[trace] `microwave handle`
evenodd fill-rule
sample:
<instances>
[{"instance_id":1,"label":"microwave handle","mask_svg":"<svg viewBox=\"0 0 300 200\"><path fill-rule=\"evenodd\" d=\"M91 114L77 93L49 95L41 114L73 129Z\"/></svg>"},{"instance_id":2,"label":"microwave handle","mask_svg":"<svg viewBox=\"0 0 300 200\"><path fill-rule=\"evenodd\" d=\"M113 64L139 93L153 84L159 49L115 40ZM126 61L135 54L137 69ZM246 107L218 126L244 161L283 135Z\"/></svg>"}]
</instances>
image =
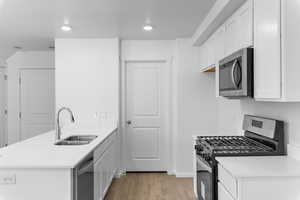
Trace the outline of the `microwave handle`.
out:
<instances>
[{"instance_id":1,"label":"microwave handle","mask_svg":"<svg viewBox=\"0 0 300 200\"><path fill-rule=\"evenodd\" d=\"M235 78L234 73L236 69L238 60L236 59L233 64L232 67L231 75L232 77L231 78L233 83L236 89L237 87L238 89L238 85Z\"/></svg>"}]
</instances>

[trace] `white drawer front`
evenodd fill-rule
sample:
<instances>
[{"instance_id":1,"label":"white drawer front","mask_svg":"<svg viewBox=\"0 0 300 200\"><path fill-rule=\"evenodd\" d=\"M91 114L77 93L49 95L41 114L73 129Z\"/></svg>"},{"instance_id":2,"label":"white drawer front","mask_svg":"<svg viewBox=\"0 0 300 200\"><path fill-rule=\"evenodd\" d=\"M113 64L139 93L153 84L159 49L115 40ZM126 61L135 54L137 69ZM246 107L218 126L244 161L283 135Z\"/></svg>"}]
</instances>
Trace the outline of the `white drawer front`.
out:
<instances>
[{"instance_id":1,"label":"white drawer front","mask_svg":"<svg viewBox=\"0 0 300 200\"><path fill-rule=\"evenodd\" d=\"M218 183L218 200L234 200L234 198L229 194L221 183Z\"/></svg>"},{"instance_id":2,"label":"white drawer front","mask_svg":"<svg viewBox=\"0 0 300 200\"><path fill-rule=\"evenodd\" d=\"M110 136L103 141L94 151L94 160L98 160L100 158L107 148L108 148L115 138L115 132L113 132Z\"/></svg>"},{"instance_id":3,"label":"white drawer front","mask_svg":"<svg viewBox=\"0 0 300 200\"><path fill-rule=\"evenodd\" d=\"M227 170L222 167L222 165L218 164L218 179L227 190L227 191L231 193L231 195L235 198L237 198L237 181Z\"/></svg>"}]
</instances>

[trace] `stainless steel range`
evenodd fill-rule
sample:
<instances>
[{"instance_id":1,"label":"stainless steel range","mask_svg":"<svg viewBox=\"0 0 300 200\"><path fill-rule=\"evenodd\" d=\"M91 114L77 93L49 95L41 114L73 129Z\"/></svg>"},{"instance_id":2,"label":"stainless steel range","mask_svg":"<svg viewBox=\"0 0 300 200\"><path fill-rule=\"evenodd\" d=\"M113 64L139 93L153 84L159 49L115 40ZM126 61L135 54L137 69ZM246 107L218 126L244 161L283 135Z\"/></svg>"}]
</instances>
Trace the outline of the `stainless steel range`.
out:
<instances>
[{"instance_id":1,"label":"stainless steel range","mask_svg":"<svg viewBox=\"0 0 300 200\"><path fill-rule=\"evenodd\" d=\"M284 124L282 121L247 115L245 114L243 124L244 136L204 136L198 137L195 147L197 156L197 188L198 200L218 200L217 191L217 162L215 157L222 156L268 156L283 155L285 154L284 135Z\"/></svg>"}]
</instances>

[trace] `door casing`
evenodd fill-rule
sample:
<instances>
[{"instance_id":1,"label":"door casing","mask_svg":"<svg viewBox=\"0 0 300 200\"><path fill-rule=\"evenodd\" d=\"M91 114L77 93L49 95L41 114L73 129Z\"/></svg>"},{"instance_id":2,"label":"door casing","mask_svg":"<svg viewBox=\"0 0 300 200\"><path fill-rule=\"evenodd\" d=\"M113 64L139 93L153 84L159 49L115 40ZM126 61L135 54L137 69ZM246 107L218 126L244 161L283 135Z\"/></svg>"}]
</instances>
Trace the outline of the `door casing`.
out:
<instances>
[{"instance_id":1,"label":"door casing","mask_svg":"<svg viewBox=\"0 0 300 200\"><path fill-rule=\"evenodd\" d=\"M166 137L166 156L167 174L175 174L174 170L172 146L171 123L172 122L171 117L171 113L172 103L171 98L172 94L171 81L171 68L172 58L160 59L153 58L147 59L123 59L121 63L121 78L120 85L121 83L120 90L120 122L121 144L120 152L121 158L120 174L126 174L127 151L127 147L128 143L126 140L126 123L127 119L126 112L126 108L127 104L126 99L127 92L126 91L126 75L127 71L126 69L127 63L134 62L161 62L165 63L166 68L166 77L164 77L166 80L165 85L166 83L167 92L166 97L167 105L165 109L166 111L165 123Z\"/></svg>"}]
</instances>

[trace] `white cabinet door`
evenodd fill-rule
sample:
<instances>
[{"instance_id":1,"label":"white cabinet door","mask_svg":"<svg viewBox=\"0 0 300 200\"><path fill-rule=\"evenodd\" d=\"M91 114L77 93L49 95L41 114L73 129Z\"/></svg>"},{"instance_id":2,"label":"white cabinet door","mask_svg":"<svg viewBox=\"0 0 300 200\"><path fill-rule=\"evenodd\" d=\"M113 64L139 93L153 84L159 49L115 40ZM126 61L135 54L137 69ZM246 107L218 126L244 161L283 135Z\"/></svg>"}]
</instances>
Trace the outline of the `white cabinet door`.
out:
<instances>
[{"instance_id":1,"label":"white cabinet door","mask_svg":"<svg viewBox=\"0 0 300 200\"><path fill-rule=\"evenodd\" d=\"M212 35L207 41L207 57L208 61L207 62L207 66L205 67L208 67L214 65L215 65L215 54L214 50L215 42L215 35Z\"/></svg>"},{"instance_id":2,"label":"white cabinet door","mask_svg":"<svg viewBox=\"0 0 300 200\"><path fill-rule=\"evenodd\" d=\"M237 12L236 16L238 21L238 25L239 29L238 34L238 47L239 49L244 48L251 46L253 46L253 0L248 0Z\"/></svg>"},{"instance_id":3,"label":"white cabinet door","mask_svg":"<svg viewBox=\"0 0 300 200\"><path fill-rule=\"evenodd\" d=\"M212 36L207 39L208 40L204 42L200 48L200 56L201 68L206 68L211 66L215 66L216 64L216 60L215 58L216 54L215 50L216 42L216 36L214 33Z\"/></svg>"},{"instance_id":4,"label":"white cabinet door","mask_svg":"<svg viewBox=\"0 0 300 200\"><path fill-rule=\"evenodd\" d=\"M236 15L234 15L228 19L225 24L225 55L227 56L239 49L239 43L238 36L239 36L238 32L240 31L238 25L238 19Z\"/></svg>"},{"instance_id":5,"label":"white cabinet door","mask_svg":"<svg viewBox=\"0 0 300 200\"><path fill-rule=\"evenodd\" d=\"M205 68L208 67L208 62L209 64L208 57L208 42L206 41L202 44L201 49L201 53L200 51L201 55L201 68Z\"/></svg>"},{"instance_id":6,"label":"white cabinet door","mask_svg":"<svg viewBox=\"0 0 300 200\"><path fill-rule=\"evenodd\" d=\"M253 45L253 0L249 0L237 10L225 23L225 52L226 56L227 56L242 48L248 47Z\"/></svg>"},{"instance_id":7,"label":"white cabinet door","mask_svg":"<svg viewBox=\"0 0 300 200\"><path fill-rule=\"evenodd\" d=\"M280 50L281 46L280 37L281 32L280 28L281 16L281 0L254 0L254 78L254 92L255 98L267 98L276 99L281 97L281 55Z\"/></svg>"},{"instance_id":8,"label":"white cabinet door","mask_svg":"<svg viewBox=\"0 0 300 200\"><path fill-rule=\"evenodd\" d=\"M219 97L219 61L223 59L225 55L224 54L225 48L224 44L225 40L225 28L226 27L222 26L215 32L215 43L214 50L215 54L216 72L215 81L216 79L216 97Z\"/></svg>"},{"instance_id":9,"label":"white cabinet door","mask_svg":"<svg viewBox=\"0 0 300 200\"><path fill-rule=\"evenodd\" d=\"M96 149L94 153L94 158L99 159L95 161L94 172L94 199L96 200L100 200L104 199L106 193L109 188L115 173L116 166L116 162L114 160L116 159L115 152L115 145L116 141L115 137L115 133L114 133ZM99 157L99 152L101 155L101 157Z\"/></svg>"}]
</instances>

